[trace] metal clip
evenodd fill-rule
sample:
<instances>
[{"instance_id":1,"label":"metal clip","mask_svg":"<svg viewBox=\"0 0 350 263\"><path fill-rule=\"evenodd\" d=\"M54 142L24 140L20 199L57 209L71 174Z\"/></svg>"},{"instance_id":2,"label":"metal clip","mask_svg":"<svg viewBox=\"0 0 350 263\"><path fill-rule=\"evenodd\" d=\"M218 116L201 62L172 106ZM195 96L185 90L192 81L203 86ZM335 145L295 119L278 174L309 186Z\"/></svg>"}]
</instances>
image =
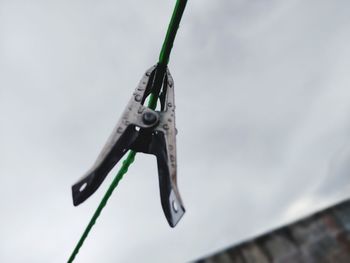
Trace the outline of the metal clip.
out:
<instances>
[{"instance_id":1,"label":"metal clip","mask_svg":"<svg viewBox=\"0 0 350 263\"><path fill-rule=\"evenodd\" d=\"M155 111L143 105L148 95L154 91L154 81L158 66L153 66L144 75L125 109L123 114L93 166L79 181L72 186L73 202L75 206L83 202L95 192L108 174L128 150L156 155L157 160L161 202L164 213L170 226L174 227L182 217L185 211L177 186L176 139L174 94L174 89L173 80L168 69L166 71L163 82L160 97L161 107L161 111Z\"/></svg>"}]
</instances>

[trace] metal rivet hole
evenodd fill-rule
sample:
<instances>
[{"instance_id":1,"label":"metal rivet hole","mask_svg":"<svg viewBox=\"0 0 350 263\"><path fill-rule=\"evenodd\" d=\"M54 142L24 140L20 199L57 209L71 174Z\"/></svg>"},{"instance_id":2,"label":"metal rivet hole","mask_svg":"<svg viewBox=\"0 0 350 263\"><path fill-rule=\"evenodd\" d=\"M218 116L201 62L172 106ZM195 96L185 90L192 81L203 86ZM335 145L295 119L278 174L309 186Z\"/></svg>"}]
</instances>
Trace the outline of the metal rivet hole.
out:
<instances>
[{"instance_id":1,"label":"metal rivet hole","mask_svg":"<svg viewBox=\"0 0 350 263\"><path fill-rule=\"evenodd\" d=\"M87 187L87 183L86 182L80 186L79 191L80 192L85 191L83 190Z\"/></svg>"},{"instance_id":2,"label":"metal rivet hole","mask_svg":"<svg viewBox=\"0 0 350 263\"><path fill-rule=\"evenodd\" d=\"M178 211L178 206L175 200L173 200L172 203L173 210L177 213Z\"/></svg>"},{"instance_id":3,"label":"metal rivet hole","mask_svg":"<svg viewBox=\"0 0 350 263\"><path fill-rule=\"evenodd\" d=\"M145 112L143 115L143 122L147 125L152 125L156 123L158 118L156 114L152 112Z\"/></svg>"}]
</instances>

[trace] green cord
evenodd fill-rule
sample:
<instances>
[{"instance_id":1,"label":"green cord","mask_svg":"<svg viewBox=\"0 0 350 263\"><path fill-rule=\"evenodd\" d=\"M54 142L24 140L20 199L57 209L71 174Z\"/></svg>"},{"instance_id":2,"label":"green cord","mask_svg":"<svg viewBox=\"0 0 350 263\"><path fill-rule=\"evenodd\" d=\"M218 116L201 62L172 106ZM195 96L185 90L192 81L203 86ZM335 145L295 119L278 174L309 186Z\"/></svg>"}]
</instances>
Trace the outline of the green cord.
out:
<instances>
[{"instance_id":1,"label":"green cord","mask_svg":"<svg viewBox=\"0 0 350 263\"><path fill-rule=\"evenodd\" d=\"M123 175L127 173L129 167L133 162L135 158L136 152L132 151L129 151L127 158L124 160L122 165L120 169L115 177L112 182L97 208L90 221L83 233L76 246L69 259L68 258L68 263L69 263L73 262L89 233L92 228L96 222L97 218L99 217L101 212L107 203L108 200L117 186L119 182L123 177Z\"/></svg>"},{"instance_id":2,"label":"green cord","mask_svg":"<svg viewBox=\"0 0 350 263\"><path fill-rule=\"evenodd\" d=\"M102 199L95 212L89 222L77 244L68 260L68 263L72 263L77 255L84 242L99 216L106 205L115 188L116 188L120 181L127 172L129 167L134 161L137 152L130 150L126 158L123 162L121 167ZM187 0L177 0L167 32L160 54L158 63L166 67L169 61L170 54L179 24L187 2ZM156 107L158 98L158 94L151 93L149 98L148 105L149 108L154 110Z\"/></svg>"},{"instance_id":3,"label":"green cord","mask_svg":"<svg viewBox=\"0 0 350 263\"><path fill-rule=\"evenodd\" d=\"M160 54L158 63L167 66L169 61L170 54L175 38L183 13L187 3L187 0L177 0L171 19L168 28L166 35Z\"/></svg>"}]
</instances>

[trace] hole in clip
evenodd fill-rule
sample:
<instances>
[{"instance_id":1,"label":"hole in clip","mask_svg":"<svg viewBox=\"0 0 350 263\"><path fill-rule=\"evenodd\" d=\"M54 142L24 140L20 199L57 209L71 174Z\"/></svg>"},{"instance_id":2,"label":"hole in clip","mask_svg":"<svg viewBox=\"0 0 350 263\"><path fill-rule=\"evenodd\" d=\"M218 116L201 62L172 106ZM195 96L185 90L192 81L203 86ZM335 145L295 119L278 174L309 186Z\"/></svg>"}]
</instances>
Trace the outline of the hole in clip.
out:
<instances>
[{"instance_id":1,"label":"hole in clip","mask_svg":"<svg viewBox=\"0 0 350 263\"><path fill-rule=\"evenodd\" d=\"M80 192L85 191L83 190L87 187L87 183L85 182L84 184L80 186L79 191Z\"/></svg>"},{"instance_id":2,"label":"hole in clip","mask_svg":"<svg viewBox=\"0 0 350 263\"><path fill-rule=\"evenodd\" d=\"M177 213L178 211L178 206L175 200L173 200L172 203L173 210Z\"/></svg>"}]
</instances>

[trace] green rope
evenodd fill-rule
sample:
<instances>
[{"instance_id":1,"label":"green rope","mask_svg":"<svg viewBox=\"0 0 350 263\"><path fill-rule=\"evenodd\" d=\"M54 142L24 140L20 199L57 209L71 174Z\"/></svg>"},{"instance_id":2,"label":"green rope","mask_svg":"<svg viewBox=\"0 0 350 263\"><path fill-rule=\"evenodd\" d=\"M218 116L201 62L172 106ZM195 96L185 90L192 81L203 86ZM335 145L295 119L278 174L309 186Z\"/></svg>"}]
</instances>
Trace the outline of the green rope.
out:
<instances>
[{"instance_id":1,"label":"green rope","mask_svg":"<svg viewBox=\"0 0 350 263\"><path fill-rule=\"evenodd\" d=\"M107 203L108 200L117 186L119 182L123 177L123 175L127 173L129 167L133 162L136 154L137 153L133 151L129 151L127 158L124 160L122 165L119 171L113 180L107 191L101 201L99 205L86 228L78 242L73 252L68 260L68 263L72 263L75 258L92 228L96 222L97 218L99 217L101 212Z\"/></svg>"},{"instance_id":2,"label":"green rope","mask_svg":"<svg viewBox=\"0 0 350 263\"><path fill-rule=\"evenodd\" d=\"M134 161L137 152L130 150L126 158L123 162L121 167L102 199L95 212L89 222L77 244L68 260L68 263L72 263L73 262L89 233L96 222L101 213L103 209L106 205L114 190L116 188L120 181L127 172L129 167ZM178 28L187 2L187 0L177 0L167 32L160 54L158 63L164 66L168 65L170 54L176 34ZM152 93L149 98L148 107L154 110L156 107L158 98L158 94L154 94Z\"/></svg>"},{"instance_id":3,"label":"green rope","mask_svg":"<svg viewBox=\"0 0 350 263\"><path fill-rule=\"evenodd\" d=\"M170 21L165 39L161 50L158 63L163 65L166 66L168 65L171 49L172 49L176 34L180 24L181 19L187 3L187 0L177 0L172 16Z\"/></svg>"}]
</instances>

